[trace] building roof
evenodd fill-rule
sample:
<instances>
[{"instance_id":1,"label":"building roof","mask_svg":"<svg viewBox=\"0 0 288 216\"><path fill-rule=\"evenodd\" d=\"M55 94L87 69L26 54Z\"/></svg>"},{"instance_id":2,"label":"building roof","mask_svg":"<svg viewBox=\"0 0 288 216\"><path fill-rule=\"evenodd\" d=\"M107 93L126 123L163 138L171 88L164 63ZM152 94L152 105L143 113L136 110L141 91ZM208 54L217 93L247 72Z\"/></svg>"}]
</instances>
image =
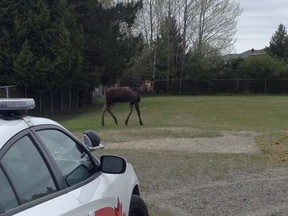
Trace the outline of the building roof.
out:
<instances>
[{"instance_id":1,"label":"building roof","mask_svg":"<svg viewBox=\"0 0 288 216\"><path fill-rule=\"evenodd\" d=\"M253 56L264 55L266 53L265 49L255 50L256 49L251 49L239 54L228 54L223 56L223 57L225 60L236 59L240 58L245 59Z\"/></svg>"}]
</instances>

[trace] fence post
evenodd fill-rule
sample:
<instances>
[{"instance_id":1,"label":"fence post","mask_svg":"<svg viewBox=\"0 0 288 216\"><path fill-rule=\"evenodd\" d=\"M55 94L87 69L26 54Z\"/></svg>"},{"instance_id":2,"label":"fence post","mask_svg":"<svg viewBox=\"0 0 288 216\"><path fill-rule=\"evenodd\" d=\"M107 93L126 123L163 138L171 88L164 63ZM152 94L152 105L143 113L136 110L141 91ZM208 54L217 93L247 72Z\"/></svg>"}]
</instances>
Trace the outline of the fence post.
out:
<instances>
[{"instance_id":1,"label":"fence post","mask_svg":"<svg viewBox=\"0 0 288 216\"><path fill-rule=\"evenodd\" d=\"M72 108L72 95L71 88L69 88L69 105L70 111Z\"/></svg>"},{"instance_id":2,"label":"fence post","mask_svg":"<svg viewBox=\"0 0 288 216\"><path fill-rule=\"evenodd\" d=\"M42 94L40 91L39 96L39 110L41 114L42 112Z\"/></svg>"},{"instance_id":3,"label":"fence post","mask_svg":"<svg viewBox=\"0 0 288 216\"><path fill-rule=\"evenodd\" d=\"M51 89L50 92L50 107L51 111L50 109L51 113L53 113L53 94Z\"/></svg>"},{"instance_id":4,"label":"fence post","mask_svg":"<svg viewBox=\"0 0 288 216\"><path fill-rule=\"evenodd\" d=\"M180 92L179 92L181 96L182 92L182 77L180 80Z\"/></svg>"},{"instance_id":5,"label":"fence post","mask_svg":"<svg viewBox=\"0 0 288 216\"><path fill-rule=\"evenodd\" d=\"M5 89L6 89L6 98L9 98L9 87L7 85Z\"/></svg>"},{"instance_id":6,"label":"fence post","mask_svg":"<svg viewBox=\"0 0 288 216\"><path fill-rule=\"evenodd\" d=\"M60 98L61 102L60 105L61 103L60 107L61 111L63 110L63 92L62 87L60 91L61 91L61 97Z\"/></svg>"},{"instance_id":7,"label":"fence post","mask_svg":"<svg viewBox=\"0 0 288 216\"><path fill-rule=\"evenodd\" d=\"M236 86L237 89L236 90L238 95L239 91L239 82L237 77L236 80L237 84L236 82L237 88Z\"/></svg>"},{"instance_id":8,"label":"fence post","mask_svg":"<svg viewBox=\"0 0 288 216\"><path fill-rule=\"evenodd\" d=\"M79 90L77 90L76 101L76 107L79 107L79 93L80 95Z\"/></svg>"}]
</instances>

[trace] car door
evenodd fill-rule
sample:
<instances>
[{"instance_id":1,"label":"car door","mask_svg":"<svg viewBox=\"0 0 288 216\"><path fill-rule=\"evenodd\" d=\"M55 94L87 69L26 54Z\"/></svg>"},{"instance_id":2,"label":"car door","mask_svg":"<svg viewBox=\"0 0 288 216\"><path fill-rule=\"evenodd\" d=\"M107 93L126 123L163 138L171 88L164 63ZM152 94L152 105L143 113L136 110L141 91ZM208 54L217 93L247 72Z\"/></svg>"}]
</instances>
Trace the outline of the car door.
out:
<instances>
[{"instance_id":1,"label":"car door","mask_svg":"<svg viewBox=\"0 0 288 216\"><path fill-rule=\"evenodd\" d=\"M113 175L103 174L99 171L99 163L91 153L81 144L68 133L56 127L54 128L46 128L36 129L35 132L55 162L61 174L66 187L69 191L68 194L76 198L82 205L85 211L83 215L104 216L123 216L121 202L117 193L119 191L117 179L117 176Z\"/></svg>"},{"instance_id":2,"label":"car door","mask_svg":"<svg viewBox=\"0 0 288 216\"><path fill-rule=\"evenodd\" d=\"M43 216L60 215L78 216L83 215L84 209L81 203L72 195L62 190L51 168L51 164L45 157L43 153L35 141L29 130L27 130L13 137L1 151L0 158L0 180L1 184L0 189L0 215L34 216L39 215Z\"/></svg>"}]
</instances>

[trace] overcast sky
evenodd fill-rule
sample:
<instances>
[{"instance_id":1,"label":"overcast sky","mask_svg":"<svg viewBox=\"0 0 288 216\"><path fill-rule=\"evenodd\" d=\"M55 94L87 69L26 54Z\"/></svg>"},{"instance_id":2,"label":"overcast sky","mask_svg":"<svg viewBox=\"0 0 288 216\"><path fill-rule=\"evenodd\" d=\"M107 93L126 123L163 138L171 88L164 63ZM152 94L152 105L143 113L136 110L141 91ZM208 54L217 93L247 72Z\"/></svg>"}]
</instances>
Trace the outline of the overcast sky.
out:
<instances>
[{"instance_id":1,"label":"overcast sky","mask_svg":"<svg viewBox=\"0 0 288 216\"><path fill-rule=\"evenodd\" d=\"M237 27L237 32L235 36L236 40L235 47L235 53L241 53L248 50L253 49L260 49L264 48L269 45L270 40L272 36L278 28L279 24L283 24L288 31L288 0L235 0L240 2L242 8L244 9L242 14L239 18L239 21Z\"/></svg>"}]
</instances>

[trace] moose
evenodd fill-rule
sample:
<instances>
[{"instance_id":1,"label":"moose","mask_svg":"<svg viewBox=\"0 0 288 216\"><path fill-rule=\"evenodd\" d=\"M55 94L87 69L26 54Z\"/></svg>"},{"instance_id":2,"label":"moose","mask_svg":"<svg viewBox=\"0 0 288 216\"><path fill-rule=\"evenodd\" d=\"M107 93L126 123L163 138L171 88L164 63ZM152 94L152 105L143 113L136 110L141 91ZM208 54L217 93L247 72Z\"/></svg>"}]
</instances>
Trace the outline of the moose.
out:
<instances>
[{"instance_id":1,"label":"moose","mask_svg":"<svg viewBox=\"0 0 288 216\"><path fill-rule=\"evenodd\" d=\"M115 124L118 125L117 119L111 110L118 103L130 103L130 107L129 105L130 110L127 117L125 121L125 125L127 126L131 114L133 110L133 106L135 106L139 120L139 124L143 126L143 123L141 119L141 116L139 107L139 103L141 100L141 94L145 93L149 93L153 92L153 85L152 81L143 81L141 85L137 88L132 90L130 87L112 87L107 89L106 92L106 102L103 108L102 109L102 126L104 126L104 116L106 111L108 111L114 120Z\"/></svg>"}]
</instances>

